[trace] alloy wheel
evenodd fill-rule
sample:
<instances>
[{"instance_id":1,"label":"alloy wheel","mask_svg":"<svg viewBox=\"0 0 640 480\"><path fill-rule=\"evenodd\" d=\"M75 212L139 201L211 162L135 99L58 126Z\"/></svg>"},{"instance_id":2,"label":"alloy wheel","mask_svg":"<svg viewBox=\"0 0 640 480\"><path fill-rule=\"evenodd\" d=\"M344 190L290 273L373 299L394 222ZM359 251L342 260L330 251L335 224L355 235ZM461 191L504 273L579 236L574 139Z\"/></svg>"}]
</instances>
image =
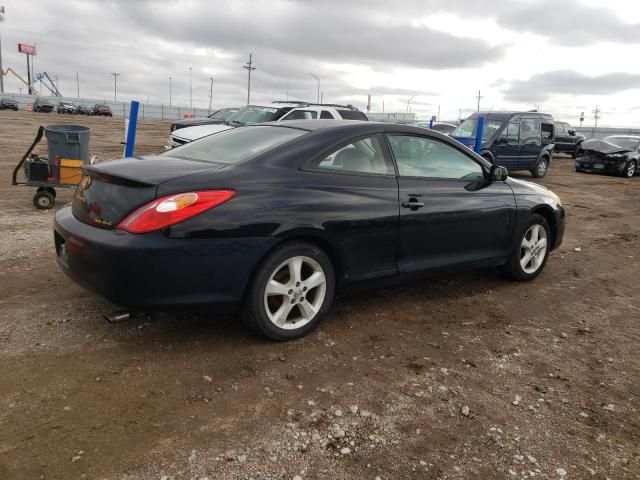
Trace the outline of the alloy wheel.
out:
<instances>
[{"instance_id":1,"label":"alloy wheel","mask_svg":"<svg viewBox=\"0 0 640 480\"><path fill-rule=\"evenodd\" d=\"M545 160L541 160L538 165L537 168L537 173L539 177L544 177L546 173L547 169L547 163Z\"/></svg>"},{"instance_id":2,"label":"alloy wheel","mask_svg":"<svg viewBox=\"0 0 640 480\"><path fill-rule=\"evenodd\" d=\"M320 264L314 259L304 256L297 256L289 259L278 266L269 278L265 288L264 297L264 305L267 316L272 323L279 328L290 330L301 328L313 320L322 307L326 294L327 282L325 274Z\"/></svg>"},{"instance_id":3,"label":"alloy wheel","mask_svg":"<svg viewBox=\"0 0 640 480\"><path fill-rule=\"evenodd\" d=\"M547 233L544 227L539 224L534 224L526 232L522 240L520 250L520 264L524 272L528 274L533 274L539 269L544 261L548 246Z\"/></svg>"},{"instance_id":4,"label":"alloy wheel","mask_svg":"<svg viewBox=\"0 0 640 480\"><path fill-rule=\"evenodd\" d=\"M627 165L626 172L625 172L627 177L630 178L634 176L635 174L636 166L635 162L632 161Z\"/></svg>"}]
</instances>

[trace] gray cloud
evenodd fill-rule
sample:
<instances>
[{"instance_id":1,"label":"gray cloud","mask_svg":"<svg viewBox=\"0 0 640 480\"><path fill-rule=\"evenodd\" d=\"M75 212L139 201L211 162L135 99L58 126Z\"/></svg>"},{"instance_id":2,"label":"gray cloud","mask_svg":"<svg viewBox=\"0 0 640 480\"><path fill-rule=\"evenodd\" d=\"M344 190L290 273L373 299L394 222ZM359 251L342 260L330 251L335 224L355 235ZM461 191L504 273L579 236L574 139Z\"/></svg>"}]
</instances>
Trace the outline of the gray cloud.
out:
<instances>
[{"instance_id":1,"label":"gray cloud","mask_svg":"<svg viewBox=\"0 0 640 480\"><path fill-rule=\"evenodd\" d=\"M595 76L589 76L579 72L568 70L560 70L537 74L526 80L519 80L512 82L503 92L505 99L517 102L535 102L544 101L555 95L561 94L572 95L607 95L633 89L640 88L640 75L620 72L616 72Z\"/></svg>"}]
</instances>

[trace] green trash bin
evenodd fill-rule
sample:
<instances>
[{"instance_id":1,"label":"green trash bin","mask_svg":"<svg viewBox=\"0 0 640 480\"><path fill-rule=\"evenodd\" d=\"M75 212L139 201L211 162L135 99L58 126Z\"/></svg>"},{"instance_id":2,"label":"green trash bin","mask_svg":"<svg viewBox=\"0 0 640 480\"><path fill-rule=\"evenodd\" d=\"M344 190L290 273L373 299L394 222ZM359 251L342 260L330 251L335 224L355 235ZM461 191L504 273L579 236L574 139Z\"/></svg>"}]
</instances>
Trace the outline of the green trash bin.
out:
<instances>
[{"instance_id":1,"label":"green trash bin","mask_svg":"<svg viewBox=\"0 0 640 480\"><path fill-rule=\"evenodd\" d=\"M91 131L88 127L76 125L49 125L44 127L46 137L48 144L48 158L51 165L59 164L60 160L65 159L70 159L81 160L85 163L89 163L89 149L90 135Z\"/></svg>"}]
</instances>

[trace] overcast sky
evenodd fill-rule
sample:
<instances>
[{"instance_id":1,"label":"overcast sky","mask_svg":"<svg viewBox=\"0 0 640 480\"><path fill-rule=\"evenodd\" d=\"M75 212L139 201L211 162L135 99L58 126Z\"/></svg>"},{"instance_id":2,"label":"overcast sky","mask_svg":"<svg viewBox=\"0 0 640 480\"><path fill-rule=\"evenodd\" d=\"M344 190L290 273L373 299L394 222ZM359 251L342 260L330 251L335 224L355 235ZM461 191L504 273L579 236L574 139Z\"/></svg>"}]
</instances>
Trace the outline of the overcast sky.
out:
<instances>
[{"instance_id":1,"label":"overcast sky","mask_svg":"<svg viewBox=\"0 0 640 480\"><path fill-rule=\"evenodd\" d=\"M57 76L60 89L65 96L76 96L75 73L79 72L81 97L113 99L113 72L118 72L118 99L169 104L169 76L173 79L173 105L189 105L189 67L192 67L193 106L209 107L209 77L214 77L213 107L243 105L246 101L247 74L242 68L251 50L256 67L252 79L252 103L267 103L277 99L289 99L316 100L316 81L308 72L318 74L325 102L351 103L365 110L368 92L372 94L372 111L405 111L412 96L410 108L423 119L437 113L439 104L443 121L475 111L477 90L482 90L481 109L531 109L537 107L575 125L584 110L586 126L593 123L592 111L597 104L602 111L600 124L640 126L640 0L446 0L404 0L398 3L385 0L185 0L164 1L122 0L0 0L6 9L5 21L0 27L4 67L12 67L26 77L26 57L17 52L17 43L36 44L35 71ZM12 77L5 77L5 90L16 92L22 85Z\"/></svg>"}]
</instances>

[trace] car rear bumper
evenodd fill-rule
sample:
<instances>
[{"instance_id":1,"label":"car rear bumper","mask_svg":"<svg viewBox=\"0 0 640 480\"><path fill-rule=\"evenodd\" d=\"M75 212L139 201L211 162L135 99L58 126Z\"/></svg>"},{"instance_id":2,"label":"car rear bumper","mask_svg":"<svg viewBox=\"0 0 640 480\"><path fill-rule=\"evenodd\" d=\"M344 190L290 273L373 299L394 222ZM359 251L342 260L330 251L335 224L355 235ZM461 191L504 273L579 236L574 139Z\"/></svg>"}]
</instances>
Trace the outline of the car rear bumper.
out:
<instances>
[{"instance_id":1,"label":"car rear bumper","mask_svg":"<svg viewBox=\"0 0 640 480\"><path fill-rule=\"evenodd\" d=\"M79 222L73 215L68 205L56 213L54 224L54 233L57 261L61 269L78 284L99 294L115 304L134 309L160 309L172 307L185 307L236 306L240 304L245 287L255 267L267 252L277 243L277 239L267 237L251 238L226 238L174 239L161 232L137 235L118 230L104 230Z\"/></svg>"}]
</instances>

